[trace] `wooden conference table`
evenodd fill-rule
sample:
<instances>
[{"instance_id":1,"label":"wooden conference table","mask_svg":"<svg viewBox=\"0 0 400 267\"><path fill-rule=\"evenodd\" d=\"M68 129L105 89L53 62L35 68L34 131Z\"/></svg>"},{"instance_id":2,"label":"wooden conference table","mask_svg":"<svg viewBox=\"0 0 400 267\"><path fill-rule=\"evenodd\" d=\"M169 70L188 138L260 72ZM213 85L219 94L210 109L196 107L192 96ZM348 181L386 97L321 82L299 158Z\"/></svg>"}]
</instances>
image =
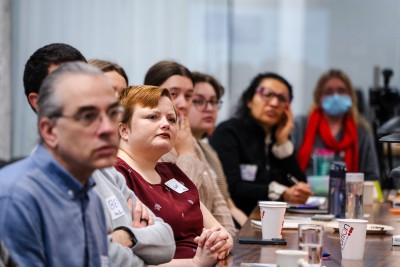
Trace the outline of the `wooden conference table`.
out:
<instances>
[{"instance_id":1,"label":"wooden conference table","mask_svg":"<svg viewBox=\"0 0 400 267\"><path fill-rule=\"evenodd\" d=\"M400 266L400 246L392 246L392 235L400 235L400 215L391 215L388 211L391 206L389 203L374 203L373 206L369 206L364 207L364 213L371 215L367 219L370 223L387 225L392 226L395 230L381 234L367 234L363 261L342 261L339 238L339 234L331 229L324 231L323 242L323 251L331 254L328 260L323 260L321 266L346 266L351 267L355 266L359 267L386 266ZM241 237L261 238L261 229L256 228L251 226L251 219L260 220L259 208L255 208L249 219L242 228L235 239L235 243L232 252L233 255L227 265L232 266L239 266L243 263L276 263L275 251L281 249L298 249L297 233L297 229L283 229L283 238L287 241L287 245L264 245L242 244L238 244L238 238ZM305 214L296 214L287 212L285 216L312 216ZM308 223L313 223L313 220Z\"/></svg>"}]
</instances>

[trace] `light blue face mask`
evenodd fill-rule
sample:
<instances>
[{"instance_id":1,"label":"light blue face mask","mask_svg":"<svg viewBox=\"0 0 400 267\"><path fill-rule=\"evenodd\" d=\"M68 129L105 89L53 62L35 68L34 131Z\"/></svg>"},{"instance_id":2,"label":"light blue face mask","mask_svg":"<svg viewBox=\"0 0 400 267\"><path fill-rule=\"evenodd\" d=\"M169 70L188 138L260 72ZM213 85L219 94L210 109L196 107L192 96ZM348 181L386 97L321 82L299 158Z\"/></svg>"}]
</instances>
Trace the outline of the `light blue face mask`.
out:
<instances>
[{"instance_id":1,"label":"light blue face mask","mask_svg":"<svg viewBox=\"0 0 400 267\"><path fill-rule=\"evenodd\" d=\"M331 96L327 96L322 99L322 108L328 115L333 116L339 116L344 114L351 108L352 104L352 100L350 96L348 95L335 94Z\"/></svg>"}]
</instances>

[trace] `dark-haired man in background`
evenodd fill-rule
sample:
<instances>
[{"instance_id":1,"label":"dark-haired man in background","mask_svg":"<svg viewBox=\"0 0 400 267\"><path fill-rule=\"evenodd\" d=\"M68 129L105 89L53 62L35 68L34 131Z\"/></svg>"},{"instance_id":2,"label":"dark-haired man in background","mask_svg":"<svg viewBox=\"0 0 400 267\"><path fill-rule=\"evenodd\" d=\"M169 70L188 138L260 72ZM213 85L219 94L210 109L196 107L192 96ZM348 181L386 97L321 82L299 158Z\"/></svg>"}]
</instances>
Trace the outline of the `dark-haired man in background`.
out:
<instances>
[{"instance_id":1,"label":"dark-haired man in background","mask_svg":"<svg viewBox=\"0 0 400 267\"><path fill-rule=\"evenodd\" d=\"M85 57L76 49L68 44L60 43L53 43L40 48L33 53L26 63L23 76L23 80L25 92L28 101L33 110L36 112L37 108L37 101L40 87L43 81L49 73L53 72L54 70L62 64L67 62L78 61L86 62Z\"/></svg>"}]
</instances>

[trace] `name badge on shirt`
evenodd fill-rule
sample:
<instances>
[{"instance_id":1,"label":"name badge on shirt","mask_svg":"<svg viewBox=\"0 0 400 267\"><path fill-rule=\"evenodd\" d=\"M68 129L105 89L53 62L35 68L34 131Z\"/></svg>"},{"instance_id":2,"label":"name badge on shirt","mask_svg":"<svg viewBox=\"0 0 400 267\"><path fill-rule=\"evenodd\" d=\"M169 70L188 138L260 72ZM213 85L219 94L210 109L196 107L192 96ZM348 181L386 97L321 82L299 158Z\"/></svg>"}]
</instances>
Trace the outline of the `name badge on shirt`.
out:
<instances>
[{"instance_id":1,"label":"name badge on shirt","mask_svg":"<svg viewBox=\"0 0 400 267\"><path fill-rule=\"evenodd\" d=\"M110 266L109 264L109 260L108 256L101 255L101 267L106 267Z\"/></svg>"},{"instance_id":2,"label":"name badge on shirt","mask_svg":"<svg viewBox=\"0 0 400 267\"><path fill-rule=\"evenodd\" d=\"M169 188L180 194L189 190L188 188L187 188L179 182L174 178L171 179L165 183Z\"/></svg>"},{"instance_id":3,"label":"name badge on shirt","mask_svg":"<svg viewBox=\"0 0 400 267\"><path fill-rule=\"evenodd\" d=\"M114 195L111 196L105 199L106 203L111 215L112 219L113 220L114 220L124 215L125 213L120 203L116 197Z\"/></svg>"},{"instance_id":4,"label":"name badge on shirt","mask_svg":"<svg viewBox=\"0 0 400 267\"><path fill-rule=\"evenodd\" d=\"M256 177L257 169L257 165L253 164L240 164L240 166L241 176L242 180L247 181L255 181Z\"/></svg>"}]
</instances>

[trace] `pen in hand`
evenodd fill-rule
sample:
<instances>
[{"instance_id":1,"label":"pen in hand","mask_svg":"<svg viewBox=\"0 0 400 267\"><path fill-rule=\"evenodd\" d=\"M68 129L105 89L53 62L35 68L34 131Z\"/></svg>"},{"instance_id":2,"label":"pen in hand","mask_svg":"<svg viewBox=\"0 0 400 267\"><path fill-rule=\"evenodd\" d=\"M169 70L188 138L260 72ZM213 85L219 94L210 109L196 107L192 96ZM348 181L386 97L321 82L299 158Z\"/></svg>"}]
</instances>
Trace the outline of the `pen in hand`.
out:
<instances>
[{"instance_id":1,"label":"pen in hand","mask_svg":"<svg viewBox=\"0 0 400 267\"><path fill-rule=\"evenodd\" d=\"M292 182L294 185L298 185L299 183L299 182L293 175L289 174L287 174L287 176L288 180Z\"/></svg>"},{"instance_id":2,"label":"pen in hand","mask_svg":"<svg viewBox=\"0 0 400 267\"><path fill-rule=\"evenodd\" d=\"M297 185L296 186L302 193L303 194L307 195L307 198L313 194L310 187L308 185L301 182L299 180L289 173L287 176L287 179L293 183L293 185ZM304 202L306 201L305 199Z\"/></svg>"}]
</instances>

